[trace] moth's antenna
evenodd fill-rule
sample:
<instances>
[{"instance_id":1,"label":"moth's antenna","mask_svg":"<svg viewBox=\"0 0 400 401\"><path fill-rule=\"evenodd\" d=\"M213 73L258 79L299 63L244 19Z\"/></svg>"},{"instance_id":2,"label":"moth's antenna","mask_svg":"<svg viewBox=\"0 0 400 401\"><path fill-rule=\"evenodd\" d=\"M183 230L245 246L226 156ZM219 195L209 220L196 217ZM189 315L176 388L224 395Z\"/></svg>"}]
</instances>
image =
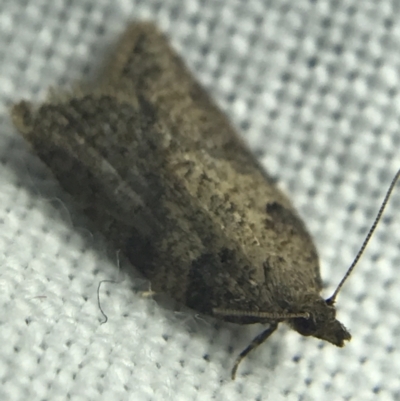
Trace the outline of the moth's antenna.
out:
<instances>
[{"instance_id":1,"label":"moth's antenna","mask_svg":"<svg viewBox=\"0 0 400 401\"><path fill-rule=\"evenodd\" d=\"M339 292L343 285L354 269L365 249L377 226L381 218L389 199L396 184L400 176L400 170L398 170L391 183L375 219L363 243L354 260L339 284L331 297L326 300L326 304L333 305Z\"/></svg>"}]
</instances>

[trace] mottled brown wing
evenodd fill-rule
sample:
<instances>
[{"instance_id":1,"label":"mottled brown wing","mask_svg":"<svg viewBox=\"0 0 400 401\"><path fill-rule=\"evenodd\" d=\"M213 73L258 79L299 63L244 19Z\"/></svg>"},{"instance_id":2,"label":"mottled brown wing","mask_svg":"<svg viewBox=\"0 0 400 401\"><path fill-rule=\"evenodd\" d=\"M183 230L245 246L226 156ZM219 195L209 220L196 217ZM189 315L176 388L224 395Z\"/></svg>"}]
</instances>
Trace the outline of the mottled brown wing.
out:
<instances>
[{"instance_id":1,"label":"mottled brown wing","mask_svg":"<svg viewBox=\"0 0 400 401\"><path fill-rule=\"evenodd\" d=\"M271 182L238 137L225 117L193 79L162 36L149 23L130 26L121 42L111 64L95 89L54 100L35 111L25 101L14 107L13 114L15 123L43 160L47 163L66 190L74 196L103 233L120 249L124 250L131 262L152 281L152 290L166 292L177 300L202 313L212 314L212 307L276 312L293 311L303 295L319 293L321 287L317 255L311 238L287 199ZM250 324L256 319L227 319Z\"/></svg>"},{"instance_id":2,"label":"mottled brown wing","mask_svg":"<svg viewBox=\"0 0 400 401\"><path fill-rule=\"evenodd\" d=\"M259 164L242 140L234 131L221 110L215 106L213 101L207 92L201 87L169 44L167 38L151 23L135 23L130 25L118 43L117 47L100 79L102 86L117 92L144 98L156 108L160 119L165 119L187 132L193 147L200 147L212 155L217 157L221 154L223 158L228 159L239 169L250 170ZM261 169L267 180L272 183L270 177ZM195 126L197 132L192 132Z\"/></svg>"}]
</instances>

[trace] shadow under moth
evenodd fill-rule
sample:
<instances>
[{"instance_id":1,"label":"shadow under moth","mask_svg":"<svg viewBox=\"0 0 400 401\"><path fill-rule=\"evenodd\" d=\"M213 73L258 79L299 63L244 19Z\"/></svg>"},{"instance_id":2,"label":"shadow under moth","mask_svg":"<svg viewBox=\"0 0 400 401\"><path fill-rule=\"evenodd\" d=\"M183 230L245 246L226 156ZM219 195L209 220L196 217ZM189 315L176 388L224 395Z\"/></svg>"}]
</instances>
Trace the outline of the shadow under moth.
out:
<instances>
[{"instance_id":1,"label":"shadow under moth","mask_svg":"<svg viewBox=\"0 0 400 401\"><path fill-rule=\"evenodd\" d=\"M82 86L69 93L51 94L46 102L37 107L23 100L12 108L13 122L39 156L50 168L65 190L75 198L100 231L110 240L151 283L153 291L170 295L175 300L200 313L242 325L258 323L268 325L237 358L232 371L233 379L239 363L248 353L266 340L276 329L279 323L284 322L302 335L316 337L340 347L352 336L336 318L335 297L354 265L350 269L332 297L325 300L320 295L322 284L317 253L309 233L288 199L275 185L236 133L227 119L204 90L195 80L164 38L151 23L132 23L118 43L115 53L94 84Z\"/></svg>"}]
</instances>

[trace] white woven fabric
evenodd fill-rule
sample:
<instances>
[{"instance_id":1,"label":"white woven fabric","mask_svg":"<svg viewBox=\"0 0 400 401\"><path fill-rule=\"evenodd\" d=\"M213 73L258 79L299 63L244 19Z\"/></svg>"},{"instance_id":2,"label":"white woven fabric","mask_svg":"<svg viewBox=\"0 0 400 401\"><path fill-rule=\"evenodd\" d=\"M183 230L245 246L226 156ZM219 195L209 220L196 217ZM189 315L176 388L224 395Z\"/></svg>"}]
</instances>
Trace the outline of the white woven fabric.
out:
<instances>
[{"instance_id":1,"label":"white woven fabric","mask_svg":"<svg viewBox=\"0 0 400 401\"><path fill-rule=\"evenodd\" d=\"M230 381L230 370L236 356L262 327L216 326L188 314L178 315L132 292L130 279L102 288L102 304L110 320L102 326L95 291L100 280L118 277L117 258L107 259L102 251L102 239L87 232L84 218L11 124L8 107L22 98L41 100L49 87L89 78L129 20L153 19L171 38L173 44L200 81L209 89L270 173L290 195L313 234L320 253L326 296L330 295L354 257L374 217L392 176L400 165L400 76L400 3L388 0L185 0L69 0L1 0L0 5L0 223L0 399L5 401L30 400L185 400L400 400L400 236L400 189L394 194L384 219L356 271L337 299L338 316L354 337L343 349L300 335L283 327L240 365L236 381Z\"/></svg>"}]
</instances>

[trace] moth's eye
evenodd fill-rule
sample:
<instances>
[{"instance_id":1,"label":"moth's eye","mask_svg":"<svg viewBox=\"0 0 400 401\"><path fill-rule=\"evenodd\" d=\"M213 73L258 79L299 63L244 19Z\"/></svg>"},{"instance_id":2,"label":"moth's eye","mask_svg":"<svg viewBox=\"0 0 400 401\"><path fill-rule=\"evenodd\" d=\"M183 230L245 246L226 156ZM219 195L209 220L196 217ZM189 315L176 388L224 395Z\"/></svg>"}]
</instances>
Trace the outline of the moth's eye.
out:
<instances>
[{"instance_id":1,"label":"moth's eye","mask_svg":"<svg viewBox=\"0 0 400 401\"><path fill-rule=\"evenodd\" d=\"M301 334L305 336L312 335L316 332L317 328L317 326L314 320L315 319L309 318L310 319L302 318L295 318L293 322L294 328Z\"/></svg>"}]
</instances>

